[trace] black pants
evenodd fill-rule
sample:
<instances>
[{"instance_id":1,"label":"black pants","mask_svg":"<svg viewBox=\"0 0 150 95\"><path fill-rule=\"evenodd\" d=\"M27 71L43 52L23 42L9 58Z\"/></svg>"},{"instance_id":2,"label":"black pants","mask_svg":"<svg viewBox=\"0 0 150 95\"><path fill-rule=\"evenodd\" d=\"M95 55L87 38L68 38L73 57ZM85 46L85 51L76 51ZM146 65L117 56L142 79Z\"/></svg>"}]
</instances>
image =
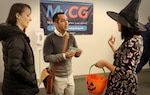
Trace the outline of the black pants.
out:
<instances>
[{"instance_id":1,"label":"black pants","mask_svg":"<svg viewBox=\"0 0 150 95\"><path fill-rule=\"evenodd\" d=\"M146 56L146 53L143 53L141 57L140 62L137 67L136 72L137 73L139 73L142 69L145 64L149 61L149 66L150 64L150 58Z\"/></svg>"}]
</instances>

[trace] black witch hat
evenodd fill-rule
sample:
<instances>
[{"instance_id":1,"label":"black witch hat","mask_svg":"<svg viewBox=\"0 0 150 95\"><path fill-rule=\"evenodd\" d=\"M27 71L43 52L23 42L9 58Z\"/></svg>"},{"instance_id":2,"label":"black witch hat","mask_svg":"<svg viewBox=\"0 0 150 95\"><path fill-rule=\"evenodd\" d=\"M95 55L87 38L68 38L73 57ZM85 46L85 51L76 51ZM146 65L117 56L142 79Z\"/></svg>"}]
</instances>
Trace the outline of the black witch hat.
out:
<instances>
[{"instance_id":1,"label":"black witch hat","mask_svg":"<svg viewBox=\"0 0 150 95\"><path fill-rule=\"evenodd\" d=\"M116 21L125 26L129 28L136 28L140 31L146 31L146 29L144 25L142 23L138 22L138 19L139 15L138 14L139 6L141 2L141 0L131 0L131 2L121 11L119 12L121 13L111 12L113 11L108 11L107 14L109 16Z\"/></svg>"}]
</instances>

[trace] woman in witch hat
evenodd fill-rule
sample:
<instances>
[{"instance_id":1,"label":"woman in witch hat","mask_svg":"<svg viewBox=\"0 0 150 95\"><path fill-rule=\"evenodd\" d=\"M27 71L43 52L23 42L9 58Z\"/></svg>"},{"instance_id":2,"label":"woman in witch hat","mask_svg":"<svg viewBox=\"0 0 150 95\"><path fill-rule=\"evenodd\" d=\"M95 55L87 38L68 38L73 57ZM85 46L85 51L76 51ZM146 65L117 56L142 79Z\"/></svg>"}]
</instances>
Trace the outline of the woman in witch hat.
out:
<instances>
[{"instance_id":1,"label":"woman in witch hat","mask_svg":"<svg viewBox=\"0 0 150 95\"><path fill-rule=\"evenodd\" d=\"M136 69L138 62L139 64L140 59L143 49L143 39L141 35L142 30L143 31L146 31L146 29L142 23L138 22L138 11L141 0L133 0L119 13L108 11L107 14L109 16L118 23L118 29L121 33L121 36L124 41L116 51L115 46L114 48L115 39L112 35L108 41L108 43L113 51L114 53L114 60L113 64L112 64L105 60L99 60L96 64L95 66L100 68L104 67L108 68L111 72L109 76L106 90L105 95L137 95L137 84Z\"/></svg>"}]
</instances>

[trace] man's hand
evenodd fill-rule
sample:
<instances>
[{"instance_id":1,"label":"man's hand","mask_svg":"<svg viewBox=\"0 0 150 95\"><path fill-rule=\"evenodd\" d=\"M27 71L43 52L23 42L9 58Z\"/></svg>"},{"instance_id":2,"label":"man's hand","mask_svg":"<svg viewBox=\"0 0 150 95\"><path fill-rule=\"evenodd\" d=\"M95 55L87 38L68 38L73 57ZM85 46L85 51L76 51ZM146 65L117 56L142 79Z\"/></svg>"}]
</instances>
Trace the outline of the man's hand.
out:
<instances>
[{"instance_id":1,"label":"man's hand","mask_svg":"<svg viewBox=\"0 0 150 95\"><path fill-rule=\"evenodd\" d=\"M66 58L70 58L74 56L76 52L72 50L71 51L67 51L65 54Z\"/></svg>"}]
</instances>

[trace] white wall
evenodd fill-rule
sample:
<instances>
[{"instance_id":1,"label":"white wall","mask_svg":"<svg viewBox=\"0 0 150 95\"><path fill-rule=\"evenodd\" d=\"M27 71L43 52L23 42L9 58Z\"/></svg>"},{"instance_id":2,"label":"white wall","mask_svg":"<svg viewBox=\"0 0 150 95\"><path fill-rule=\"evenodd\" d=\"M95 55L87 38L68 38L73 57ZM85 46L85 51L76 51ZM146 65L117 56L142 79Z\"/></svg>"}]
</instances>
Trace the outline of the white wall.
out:
<instances>
[{"instance_id":1,"label":"white wall","mask_svg":"<svg viewBox=\"0 0 150 95\"><path fill-rule=\"evenodd\" d=\"M107 41L111 35L117 36L116 37L116 47L120 46L121 41L120 34L117 30L117 27L116 22L111 19L106 15L106 11L113 11L118 12L126 6L130 0L83 0L83 2L93 2L94 6L94 14L93 35L75 35L78 45L83 51L83 53L80 58L73 58L73 69L74 75L83 75L88 74L89 67L93 64L100 59L105 59L109 61L109 62L113 62L113 54L107 43ZM33 49L35 56L35 64L37 76L39 79L41 70L45 67L49 65L43 61L43 57L42 52L37 49L35 33L36 30L40 28L40 8L39 4L40 4L39 0L22 0L18 2L21 2L28 3L32 8L32 13L31 18L32 16L32 21L29 26L26 33L30 37L31 41L31 45ZM17 2L19 1L17 0L0 0L0 5L1 3L0 10L0 14L1 12L0 19L0 23L4 22L5 21L8 14L9 9L12 4ZM149 4L149 0L143 0L140 7L139 12L140 16L138 20L144 24L147 22L147 17L150 13L149 11L150 7ZM0 81L2 81L3 75L3 69L2 50L1 52L2 48L0 45ZM103 71L96 68L93 68L91 72L92 73L99 73ZM144 68L148 68L147 64ZM68 0L63 0L66 1L70 1ZM75 0L73 1L77 1L79 0ZM107 68L106 71L108 72Z\"/></svg>"}]
</instances>

